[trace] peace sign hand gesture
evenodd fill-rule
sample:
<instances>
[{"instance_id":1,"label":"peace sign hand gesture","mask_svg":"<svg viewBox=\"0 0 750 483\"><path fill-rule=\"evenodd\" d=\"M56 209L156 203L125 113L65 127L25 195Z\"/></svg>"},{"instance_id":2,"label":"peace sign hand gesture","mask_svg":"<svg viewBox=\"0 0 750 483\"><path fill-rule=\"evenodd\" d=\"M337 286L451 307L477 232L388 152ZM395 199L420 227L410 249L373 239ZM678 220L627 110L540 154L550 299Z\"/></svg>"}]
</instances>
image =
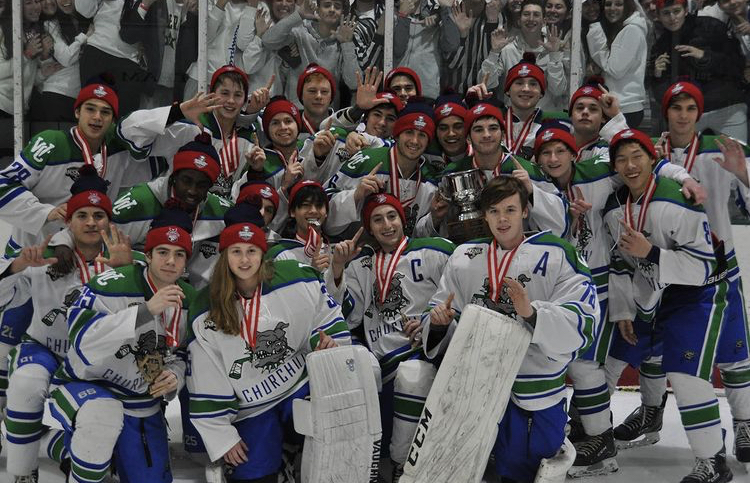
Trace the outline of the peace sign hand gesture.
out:
<instances>
[{"instance_id":1,"label":"peace sign hand gesture","mask_svg":"<svg viewBox=\"0 0 750 483\"><path fill-rule=\"evenodd\" d=\"M110 234L107 234L106 230L101 230L101 235L109 254L109 258L100 255L96 257L96 261L104 264L112 268L129 265L133 263L131 245L129 237L125 235L117 228L115 224L110 223L109 228Z\"/></svg>"}]
</instances>

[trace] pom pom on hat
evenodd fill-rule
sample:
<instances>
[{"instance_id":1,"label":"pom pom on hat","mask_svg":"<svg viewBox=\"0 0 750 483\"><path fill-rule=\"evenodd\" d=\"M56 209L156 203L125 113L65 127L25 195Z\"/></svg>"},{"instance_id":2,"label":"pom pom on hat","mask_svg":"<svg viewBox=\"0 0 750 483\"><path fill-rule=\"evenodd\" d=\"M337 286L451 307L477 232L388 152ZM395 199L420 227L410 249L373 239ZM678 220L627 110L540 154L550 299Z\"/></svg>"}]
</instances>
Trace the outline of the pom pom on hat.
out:
<instances>
[{"instance_id":1,"label":"pom pom on hat","mask_svg":"<svg viewBox=\"0 0 750 483\"><path fill-rule=\"evenodd\" d=\"M79 170L79 175L71 187L70 191L72 195L67 203L66 212L66 221L71 219L74 213L78 210L85 207L95 207L100 208L105 211L110 219L112 218L112 202L107 194L108 182L100 177L94 167L90 165L84 165Z\"/></svg>"},{"instance_id":2,"label":"pom pom on hat","mask_svg":"<svg viewBox=\"0 0 750 483\"><path fill-rule=\"evenodd\" d=\"M191 217L185 210L181 208L182 204L177 199L170 199L165 204L161 212L152 222L149 230L146 236L146 240L144 246L144 251L149 252L154 248L160 245L171 245L184 249L187 253L188 259L192 254L192 243L191 234L193 225Z\"/></svg>"}]
</instances>

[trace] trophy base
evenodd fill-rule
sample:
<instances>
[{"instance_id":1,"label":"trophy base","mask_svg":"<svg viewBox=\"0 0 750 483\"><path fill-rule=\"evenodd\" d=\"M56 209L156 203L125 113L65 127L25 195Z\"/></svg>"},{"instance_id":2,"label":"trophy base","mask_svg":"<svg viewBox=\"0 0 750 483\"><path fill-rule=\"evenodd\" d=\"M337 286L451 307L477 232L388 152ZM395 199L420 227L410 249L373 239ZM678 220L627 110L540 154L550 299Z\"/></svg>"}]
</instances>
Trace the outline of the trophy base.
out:
<instances>
[{"instance_id":1,"label":"trophy base","mask_svg":"<svg viewBox=\"0 0 750 483\"><path fill-rule=\"evenodd\" d=\"M448 222L447 227L450 240L457 244L465 243L470 240L490 236L491 234L483 218L475 218L473 219Z\"/></svg>"}]
</instances>

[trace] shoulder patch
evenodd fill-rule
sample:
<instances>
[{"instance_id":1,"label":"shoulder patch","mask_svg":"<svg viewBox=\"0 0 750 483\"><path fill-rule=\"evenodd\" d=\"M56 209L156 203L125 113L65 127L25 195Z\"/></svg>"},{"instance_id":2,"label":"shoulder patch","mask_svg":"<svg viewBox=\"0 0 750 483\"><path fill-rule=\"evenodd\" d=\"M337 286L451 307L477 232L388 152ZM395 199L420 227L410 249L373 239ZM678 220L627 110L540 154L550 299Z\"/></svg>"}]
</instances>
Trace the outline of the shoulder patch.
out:
<instances>
[{"instance_id":1,"label":"shoulder patch","mask_svg":"<svg viewBox=\"0 0 750 483\"><path fill-rule=\"evenodd\" d=\"M113 222L118 223L126 223L145 220L150 220L156 217L161 211L162 206L146 183L142 183L133 187L118 197L113 204Z\"/></svg>"}]
</instances>

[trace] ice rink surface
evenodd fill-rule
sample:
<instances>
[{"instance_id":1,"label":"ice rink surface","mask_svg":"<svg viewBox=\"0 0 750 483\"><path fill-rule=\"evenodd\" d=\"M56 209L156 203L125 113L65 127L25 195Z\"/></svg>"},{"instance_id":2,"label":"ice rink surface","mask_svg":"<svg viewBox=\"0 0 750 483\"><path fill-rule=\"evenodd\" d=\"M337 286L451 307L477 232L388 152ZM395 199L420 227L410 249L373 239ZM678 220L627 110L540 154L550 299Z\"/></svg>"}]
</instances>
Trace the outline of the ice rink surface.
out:
<instances>
[{"instance_id":1,"label":"ice rink surface","mask_svg":"<svg viewBox=\"0 0 750 483\"><path fill-rule=\"evenodd\" d=\"M620 469L617 473L604 477L583 478L567 481L586 483L596 482L609 483L678 483L693 467L693 457L680 421L674 398L670 395L664 415L664 427L661 433L661 440L656 445L622 451L618 455L617 459ZM171 430L169 434L173 459L173 474L175 483L203 483L203 469L188 460L181 447L181 429L179 411L179 403L176 399L167 407L167 417ZM719 400L723 427L727 429L726 439L729 464L734 474L734 483L750 483L750 477L731 454L733 437L731 426L731 417L726 399L720 396ZM619 391L614 396L612 403L615 423L621 422L640 402L640 393ZM40 463L40 483L63 483L64 479L56 464L44 458ZM4 453L0 458L0 483L11 482L5 473L6 459ZM492 479L485 483L495 483Z\"/></svg>"}]
</instances>

